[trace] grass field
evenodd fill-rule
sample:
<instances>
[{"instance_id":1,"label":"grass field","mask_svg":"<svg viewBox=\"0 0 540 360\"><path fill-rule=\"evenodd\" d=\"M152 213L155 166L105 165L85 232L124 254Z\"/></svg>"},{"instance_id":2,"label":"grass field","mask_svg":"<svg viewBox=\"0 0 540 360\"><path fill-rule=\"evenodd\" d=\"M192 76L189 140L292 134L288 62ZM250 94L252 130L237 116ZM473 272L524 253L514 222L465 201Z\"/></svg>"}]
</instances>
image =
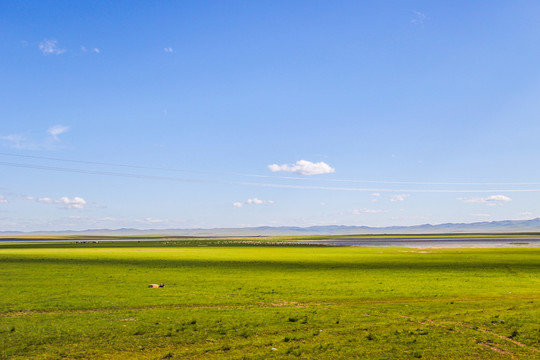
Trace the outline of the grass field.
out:
<instances>
[{"instance_id":1,"label":"grass field","mask_svg":"<svg viewBox=\"0 0 540 360\"><path fill-rule=\"evenodd\" d=\"M295 246L219 246L215 242L157 242L148 243L50 244L0 244L0 359L261 359L284 358L320 359L517 359L540 359L540 248L452 249L364 248ZM166 283L164 288L148 289L148 283Z\"/></svg>"}]
</instances>

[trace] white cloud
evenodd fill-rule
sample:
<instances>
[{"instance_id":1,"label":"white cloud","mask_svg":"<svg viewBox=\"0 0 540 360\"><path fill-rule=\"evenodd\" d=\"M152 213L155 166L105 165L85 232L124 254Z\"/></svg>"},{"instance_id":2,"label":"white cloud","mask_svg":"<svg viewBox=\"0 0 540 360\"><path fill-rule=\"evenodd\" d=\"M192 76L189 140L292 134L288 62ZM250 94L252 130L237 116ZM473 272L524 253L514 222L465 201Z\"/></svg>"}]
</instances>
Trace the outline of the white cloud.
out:
<instances>
[{"instance_id":1,"label":"white cloud","mask_svg":"<svg viewBox=\"0 0 540 360\"><path fill-rule=\"evenodd\" d=\"M69 127L61 125L55 125L53 126L47 130L47 133L52 136L55 141L59 141L59 140L58 136L68 131L69 129Z\"/></svg>"},{"instance_id":2,"label":"white cloud","mask_svg":"<svg viewBox=\"0 0 540 360\"><path fill-rule=\"evenodd\" d=\"M8 200L6 199L1 195L0 196L0 203L8 203Z\"/></svg>"},{"instance_id":3,"label":"white cloud","mask_svg":"<svg viewBox=\"0 0 540 360\"><path fill-rule=\"evenodd\" d=\"M281 171L294 173L302 175L316 175L321 174L334 173L335 169L331 167L327 164L323 162L314 163L309 161L304 160L300 160L293 164L285 164L281 165L273 164L267 166L273 172L277 172Z\"/></svg>"},{"instance_id":4,"label":"white cloud","mask_svg":"<svg viewBox=\"0 0 540 360\"><path fill-rule=\"evenodd\" d=\"M431 217L430 216L418 215L410 215L408 216L402 216L392 217L391 220L402 221L409 221L414 220L412 221L421 220L427 220Z\"/></svg>"},{"instance_id":5,"label":"white cloud","mask_svg":"<svg viewBox=\"0 0 540 360\"><path fill-rule=\"evenodd\" d=\"M0 136L0 140L2 140L2 144L7 147L16 149L20 149L31 150L35 149L35 145L28 141L24 136L15 134L12 134L4 136Z\"/></svg>"},{"instance_id":6,"label":"white cloud","mask_svg":"<svg viewBox=\"0 0 540 360\"><path fill-rule=\"evenodd\" d=\"M397 195L393 195L390 199L391 202L396 202L403 201L407 198L410 197L410 194L399 194Z\"/></svg>"},{"instance_id":7,"label":"white cloud","mask_svg":"<svg viewBox=\"0 0 540 360\"><path fill-rule=\"evenodd\" d=\"M388 211L387 210L375 209L367 209L363 208L365 209L355 209L351 212L353 215L368 214L387 213Z\"/></svg>"},{"instance_id":8,"label":"white cloud","mask_svg":"<svg viewBox=\"0 0 540 360\"><path fill-rule=\"evenodd\" d=\"M41 52L45 55L54 54L58 55L64 53L66 50L58 47L57 40L44 40L39 44L39 48Z\"/></svg>"},{"instance_id":9,"label":"white cloud","mask_svg":"<svg viewBox=\"0 0 540 360\"><path fill-rule=\"evenodd\" d=\"M252 198L254 199L249 199L244 202L245 203L238 202L234 202L233 205L234 206L239 208L243 206L244 205L255 205L270 204L274 204L274 201L272 200L261 200L257 198Z\"/></svg>"},{"instance_id":10,"label":"white cloud","mask_svg":"<svg viewBox=\"0 0 540 360\"><path fill-rule=\"evenodd\" d=\"M85 200L83 198L77 197L72 198L74 199L70 199L67 197L61 197L58 202L59 203L64 204L66 208L73 209L81 209L87 204Z\"/></svg>"},{"instance_id":11,"label":"white cloud","mask_svg":"<svg viewBox=\"0 0 540 360\"><path fill-rule=\"evenodd\" d=\"M426 16L424 13L417 11L413 11L414 15L415 15L414 18L410 21L414 24L419 24L417 25L423 24L426 18Z\"/></svg>"},{"instance_id":12,"label":"white cloud","mask_svg":"<svg viewBox=\"0 0 540 360\"><path fill-rule=\"evenodd\" d=\"M474 198L459 198L457 199L465 203L483 203L489 206L493 206L500 205L505 202L509 202L513 200L512 199L504 195L490 195L492 196L482 198L478 197Z\"/></svg>"},{"instance_id":13,"label":"white cloud","mask_svg":"<svg viewBox=\"0 0 540 360\"><path fill-rule=\"evenodd\" d=\"M372 193L371 195L375 197L380 197L381 194L379 193Z\"/></svg>"},{"instance_id":14,"label":"white cloud","mask_svg":"<svg viewBox=\"0 0 540 360\"><path fill-rule=\"evenodd\" d=\"M470 216L475 217L489 217L492 215L488 214L480 213L476 213L474 214L470 214Z\"/></svg>"},{"instance_id":15,"label":"white cloud","mask_svg":"<svg viewBox=\"0 0 540 360\"><path fill-rule=\"evenodd\" d=\"M81 51L85 53L89 51L89 50L86 46L82 45L80 47ZM101 52L99 48L92 48L91 51L98 54Z\"/></svg>"},{"instance_id":16,"label":"white cloud","mask_svg":"<svg viewBox=\"0 0 540 360\"><path fill-rule=\"evenodd\" d=\"M71 209L83 209L87 202L83 198L79 197L74 197L71 199L68 197L62 197L58 199L52 199L48 197L44 197L42 198L38 198L36 201L40 203L49 204L59 204L64 205L64 208ZM34 198L29 196L24 199L33 200Z\"/></svg>"},{"instance_id":17,"label":"white cloud","mask_svg":"<svg viewBox=\"0 0 540 360\"><path fill-rule=\"evenodd\" d=\"M534 219L535 217L533 213L528 211L524 211L526 212L520 212L518 216L519 219L523 219L526 220L530 219Z\"/></svg>"},{"instance_id":18,"label":"white cloud","mask_svg":"<svg viewBox=\"0 0 540 360\"><path fill-rule=\"evenodd\" d=\"M11 135L0 136L0 142L2 146L16 149L31 150L44 150L42 149L50 150L55 149L57 145L60 141L59 136L69 130L68 126L59 125L55 125L46 130L49 136L44 139L38 140L30 138L30 139L22 135L18 134L9 134Z\"/></svg>"},{"instance_id":19,"label":"white cloud","mask_svg":"<svg viewBox=\"0 0 540 360\"><path fill-rule=\"evenodd\" d=\"M136 222L150 224L152 224L165 223L169 221L161 219L156 219L148 217L147 218L136 220Z\"/></svg>"},{"instance_id":20,"label":"white cloud","mask_svg":"<svg viewBox=\"0 0 540 360\"><path fill-rule=\"evenodd\" d=\"M164 50L164 52L169 53L173 53L174 51L172 47L165 47Z\"/></svg>"},{"instance_id":21,"label":"white cloud","mask_svg":"<svg viewBox=\"0 0 540 360\"><path fill-rule=\"evenodd\" d=\"M112 217L105 217L96 219L98 221L115 221L119 220L119 219Z\"/></svg>"}]
</instances>

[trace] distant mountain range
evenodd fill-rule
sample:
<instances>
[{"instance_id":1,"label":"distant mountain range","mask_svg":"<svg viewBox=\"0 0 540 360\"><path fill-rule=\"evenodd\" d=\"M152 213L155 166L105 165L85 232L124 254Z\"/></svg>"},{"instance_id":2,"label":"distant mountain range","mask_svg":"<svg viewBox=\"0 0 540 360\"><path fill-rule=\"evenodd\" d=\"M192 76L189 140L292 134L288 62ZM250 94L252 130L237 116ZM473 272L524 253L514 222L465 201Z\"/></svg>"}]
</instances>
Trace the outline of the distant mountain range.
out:
<instances>
[{"instance_id":1,"label":"distant mountain range","mask_svg":"<svg viewBox=\"0 0 540 360\"><path fill-rule=\"evenodd\" d=\"M434 225L429 224L410 226L374 227L362 226L353 226L337 225L302 227L273 227L269 226L238 228L190 229L149 229L145 230L133 229L95 229L79 231L66 230L62 231L38 231L32 232L0 231L0 236L31 235L112 235L116 236L139 235L153 235L158 234L180 236L267 236L290 235L339 235L384 234L431 234L454 233L531 233L535 232L540 233L540 217L529 220L512 220L469 223L449 223Z\"/></svg>"}]
</instances>

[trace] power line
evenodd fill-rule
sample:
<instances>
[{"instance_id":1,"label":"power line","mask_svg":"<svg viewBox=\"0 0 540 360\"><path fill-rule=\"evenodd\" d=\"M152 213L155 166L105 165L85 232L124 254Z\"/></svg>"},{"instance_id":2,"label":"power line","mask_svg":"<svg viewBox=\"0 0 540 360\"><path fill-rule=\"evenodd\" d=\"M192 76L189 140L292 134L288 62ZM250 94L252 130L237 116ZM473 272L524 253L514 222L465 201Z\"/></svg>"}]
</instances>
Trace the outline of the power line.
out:
<instances>
[{"instance_id":1,"label":"power line","mask_svg":"<svg viewBox=\"0 0 540 360\"><path fill-rule=\"evenodd\" d=\"M204 179L193 179L185 178L169 177L140 174L125 173L105 171L93 170L79 169L56 167L40 165L28 164L24 164L5 162L0 162L0 165L5 166L24 168L62 172L76 173L111 176L123 177L132 178L149 179L162 180L181 181L188 182L196 182L221 183L225 182L202 180Z\"/></svg>"},{"instance_id":2,"label":"power line","mask_svg":"<svg viewBox=\"0 0 540 360\"><path fill-rule=\"evenodd\" d=\"M322 186L300 185L261 183L239 182L210 180L172 177L168 177L151 175L92 170L68 168L57 167L29 164L25 164L5 162L0 162L0 166L4 166L61 172L87 174L131 178L146 179L175 181L197 183L219 184L245 186L291 189L317 190L338 191L375 192L389 192L412 193L490 193L497 192L501 193L514 192L540 192L540 189L500 189L482 190L460 189L399 189L377 188L336 187Z\"/></svg>"},{"instance_id":3,"label":"power line","mask_svg":"<svg viewBox=\"0 0 540 360\"><path fill-rule=\"evenodd\" d=\"M398 181L376 180L335 179L314 178L287 176L279 176L252 174L203 171L199 171L162 167L157 167L138 165L105 162L91 161L68 159L30 155L15 154L0 152L0 155L5 156L65 162L94 165L98 165L129 168L138 169L154 170L187 173L221 175L272 179L289 180L312 181L328 182L351 183L393 184L398 185L431 185L435 186L454 185L459 186L463 185L478 186L509 185L513 185L517 186L524 185L540 185L540 182L418 182Z\"/></svg>"}]
</instances>

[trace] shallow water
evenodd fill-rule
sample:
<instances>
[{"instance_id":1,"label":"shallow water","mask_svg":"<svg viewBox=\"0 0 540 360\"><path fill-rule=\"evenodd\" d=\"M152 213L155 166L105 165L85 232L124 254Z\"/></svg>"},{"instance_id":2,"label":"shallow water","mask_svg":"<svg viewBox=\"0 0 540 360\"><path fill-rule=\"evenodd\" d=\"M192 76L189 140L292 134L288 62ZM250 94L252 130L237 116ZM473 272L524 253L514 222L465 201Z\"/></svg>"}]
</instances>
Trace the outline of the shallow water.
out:
<instances>
[{"instance_id":1,"label":"shallow water","mask_svg":"<svg viewBox=\"0 0 540 360\"><path fill-rule=\"evenodd\" d=\"M456 238L434 237L402 238L404 237L386 238L383 239L378 237L368 238L369 237L340 239L341 238L331 238L319 240L306 240L294 241L295 243L319 245L340 246L354 246L367 247L390 246L399 246L415 248L448 248L471 247L540 247L540 236L524 236L522 237L468 237ZM47 238L45 239L0 239L0 243L28 242L37 243L62 242L81 243L122 242L173 241L198 240L197 238L175 239L168 239L164 238L160 239L151 238L123 239L78 240L74 239L57 239Z\"/></svg>"},{"instance_id":2,"label":"shallow water","mask_svg":"<svg viewBox=\"0 0 540 360\"><path fill-rule=\"evenodd\" d=\"M540 247L540 237L500 237L496 238L490 237L483 238L477 237L465 237L457 239L455 238L450 239L442 237L441 238L431 237L427 239L425 238L366 238L361 238L310 240L301 241L302 243L323 245L346 246L400 246L418 248L448 248L471 247Z\"/></svg>"}]
</instances>

